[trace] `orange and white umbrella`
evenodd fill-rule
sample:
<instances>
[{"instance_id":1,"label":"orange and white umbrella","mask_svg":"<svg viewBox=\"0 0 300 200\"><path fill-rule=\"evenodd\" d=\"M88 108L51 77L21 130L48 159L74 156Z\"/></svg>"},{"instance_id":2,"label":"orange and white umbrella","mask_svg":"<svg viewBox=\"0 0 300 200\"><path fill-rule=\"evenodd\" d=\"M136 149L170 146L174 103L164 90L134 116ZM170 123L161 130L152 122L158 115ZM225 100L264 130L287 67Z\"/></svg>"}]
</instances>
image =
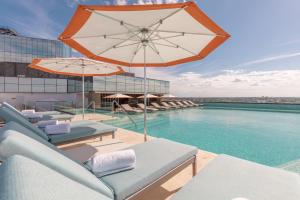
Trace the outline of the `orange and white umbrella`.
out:
<instances>
[{"instance_id":1,"label":"orange and white umbrella","mask_svg":"<svg viewBox=\"0 0 300 200\"><path fill-rule=\"evenodd\" d=\"M82 113L84 119L84 76L109 76L123 73L124 71L120 66L112 64L89 59L85 58L36 58L38 59L33 59L32 63L28 66L31 68L54 74L58 74L74 76L82 76Z\"/></svg>"},{"instance_id":2,"label":"orange and white umbrella","mask_svg":"<svg viewBox=\"0 0 300 200\"><path fill-rule=\"evenodd\" d=\"M146 5L105 6L80 5L65 30L58 38L81 53L92 59L103 61L130 67L144 67L144 79L146 83L146 67L165 67L202 59L229 38L228 34L202 12L194 2L184 2L186 3ZM146 106L144 113L144 126L145 140L147 131L146 122ZM144 84L144 100L146 105L146 97L147 91L146 84Z\"/></svg>"},{"instance_id":3,"label":"orange and white umbrella","mask_svg":"<svg viewBox=\"0 0 300 200\"><path fill-rule=\"evenodd\" d=\"M118 93L117 93L115 94L114 94L104 97L106 99L128 99L133 98L133 97L126 95Z\"/></svg>"},{"instance_id":4,"label":"orange and white umbrella","mask_svg":"<svg viewBox=\"0 0 300 200\"><path fill-rule=\"evenodd\" d=\"M149 99L154 98L161 98L159 97L151 94L147 94L146 97L147 98ZM143 99L144 99L145 96L143 95L136 98Z\"/></svg>"}]
</instances>

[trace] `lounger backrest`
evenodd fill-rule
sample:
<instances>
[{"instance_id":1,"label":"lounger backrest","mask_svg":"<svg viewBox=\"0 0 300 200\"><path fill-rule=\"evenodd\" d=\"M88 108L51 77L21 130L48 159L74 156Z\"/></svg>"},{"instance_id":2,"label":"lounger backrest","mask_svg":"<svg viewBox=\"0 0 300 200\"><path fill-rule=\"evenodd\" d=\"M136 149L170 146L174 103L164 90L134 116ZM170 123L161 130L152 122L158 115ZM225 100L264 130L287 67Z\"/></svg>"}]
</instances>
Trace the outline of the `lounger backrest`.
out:
<instances>
[{"instance_id":1,"label":"lounger backrest","mask_svg":"<svg viewBox=\"0 0 300 200\"><path fill-rule=\"evenodd\" d=\"M161 104L167 107L170 107L170 105L169 105L165 102L161 102Z\"/></svg>"},{"instance_id":2,"label":"lounger backrest","mask_svg":"<svg viewBox=\"0 0 300 200\"><path fill-rule=\"evenodd\" d=\"M93 190L62 175L35 161L25 157L17 155L10 157L0 166L0 200L7 200L111 200L111 199Z\"/></svg>"},{"instance_id":3,"label":"lounger backrest","mask_svg":"<svg viewBox=\"0 0 300 200\"><path fill-rule=\"evenodd\" d=\"M156 107L160 107L157 103L153 102L151 104Z\"/></svg>"},{"instance_id":4,"label":"lounger backrest","mask_svg":"<svg viewBox=\"0 0 300 200\"><path fill-rule=\"evenodd\" d=\"M178 106L173 102L169 102L169 104L170 104L174 106Z\"/></svg>"},{"instance_id":5,"label":"lounger backrest","mask_svg":"<svg viewBox=\"0 0 300 200\"><path fill-rule=\"evenodd\" d=\"M140 103L136 104L141 108L144 109L145 108L144 104Z\"/></svg>"},{"instance_id":6,"label":"lounger backrest","mask_svg":"<svg viewBox=\"0 0 300 200\"><path fill-rule=\"evenodd\" d=\"M122 104L121 106L126 110L133 110L132 107L127 104Z\"/></svg>"},{"instance_id":7,"label":"lounger backrest","mask_svg":"<svg viewBox=\"0 0 300 200\"><path fill-rule=\"evenodd\" d=\"M11 121L13 121L19 124L35 133L42 138L48 141L49 139L48 137L43 131L36 127L31 123L24 117L17 114L13 111L12 110L7 108L8 107L1 106L0 109L0 118L1 118L7 123Z\"/></svg>"},{"instance_id":8,"label":"lounger backrest","mask_svg":"<svg viewBox=\"0 0 300 200\"><path fill-rule=\"evenodd\" d=\"M39 136L30 130L26 128L15 122L12 121L7 123L1 128L0 129L0 137L5 131L9 130L13 130L23 134L43 144L56 151L65 155L63 151L59 149L55 146L49 142Z\"/></svg>"},{"instance_id":9,"label":"lounger backrest","mask_svg":"<svg viewBox=\"0 0 300 200\"><path fill-rule=\"evenodd\" d=\"M113 199L113 192L103 183L95 176L85 168L81 165L70 159L62 154L27 136L23 134L13 130L6 130L0 137L0 156L1 160L5 160L9 157L15 155L21 155L27 157L40 163L75 181L80 183Z\"/></svg>"}]
</instances>

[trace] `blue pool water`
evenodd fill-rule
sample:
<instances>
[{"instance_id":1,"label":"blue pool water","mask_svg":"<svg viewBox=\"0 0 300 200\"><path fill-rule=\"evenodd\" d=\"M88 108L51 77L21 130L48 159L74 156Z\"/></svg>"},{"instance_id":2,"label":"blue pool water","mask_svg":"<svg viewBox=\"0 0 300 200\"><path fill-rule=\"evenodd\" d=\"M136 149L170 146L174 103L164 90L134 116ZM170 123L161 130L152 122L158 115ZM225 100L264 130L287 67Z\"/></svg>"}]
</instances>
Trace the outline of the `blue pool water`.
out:
<instances>
[{"instance_id":1,"label":"blue pool water","mask_svg":"<svg viewBox=\"0 0 300 200\"><path fill-rule=\"evenodd\" d=\"M150 136L161 137L196 146L200 149L216 153L223 153L246 159L271 166L277 166L300 158L300 113L276 112L269 112L221 109L215 109L211 108L207 109L193 108L170 111L162 111L148 114L148 131ZM116 126L143 133L143 114L131 115L137 123L137 128L129 121L127 117L119 115L119 119L107 122Z\"/></svg>"}]
</instances>

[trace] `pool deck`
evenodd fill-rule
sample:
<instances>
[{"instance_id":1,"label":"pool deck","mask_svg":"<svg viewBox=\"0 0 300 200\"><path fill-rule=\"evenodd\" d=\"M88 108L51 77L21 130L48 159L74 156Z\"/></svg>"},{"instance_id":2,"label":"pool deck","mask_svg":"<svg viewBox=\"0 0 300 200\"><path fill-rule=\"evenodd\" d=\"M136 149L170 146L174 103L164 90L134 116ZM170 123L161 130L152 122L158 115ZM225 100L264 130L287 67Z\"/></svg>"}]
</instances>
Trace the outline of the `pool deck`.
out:
<instances>
[{"instance_id":1,"label":"pool deck","mask_svg":"<svg viewBox=\"0 0 300 200\"><path fill-rule=\"evenodd\" d=\"M58 146L62 149L71 157L76 160L81 162L86 160L92 156L100 152L103 153L110 152L130 147L130 146L144 142L144 138L142 134L127 130L118 128L115 139L112 139L111 136L104 136L102 142L98 139L92 139L69 144L60 146ZM174 176L166 182L150 191L142 196L139 200L163 200L170 199L174 193L175 193L183 186L192 178L192 166L188 166L188 167L179 173ZM197 156L197 170L198 172L207 164L217 156L216 154L204 151L199 149ZM101 114L88 114L85 119L100 121L110 119L113 117ZM82 119L79 115L72 120L80 120ZM149 136L149 140L153 139Z\"/></svg>"}]
</instances>

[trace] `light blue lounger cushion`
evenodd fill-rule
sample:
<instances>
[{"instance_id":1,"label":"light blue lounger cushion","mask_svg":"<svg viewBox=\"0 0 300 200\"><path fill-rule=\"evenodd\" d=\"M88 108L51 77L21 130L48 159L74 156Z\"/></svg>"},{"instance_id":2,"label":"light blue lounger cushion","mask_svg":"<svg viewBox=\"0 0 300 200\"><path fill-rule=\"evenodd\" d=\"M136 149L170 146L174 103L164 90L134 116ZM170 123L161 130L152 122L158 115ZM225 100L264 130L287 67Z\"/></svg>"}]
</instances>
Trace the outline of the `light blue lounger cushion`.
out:
<instances>
[{"instance_id":1,"label":"light blue lounger cushion","mask_svg":"<svg viewBox=\"0 0 300 200\"><path fill-rule=\"evenodd\" d=\"M225 155L220 155L208 164L205 168L201 170L197 176L180 190L172 199L173 200L227 200L231 200L239 197L250 200L300 200L300 176L297 174L270 167L240 159Z\"/></svg>"},{"instance_id":2,"label":"light blue lounger cushion","mask_svg":"<svg viewBox=\"0 0 300 200\"><path fill-rule=\"evenodd\" d=\"M181 164L185 161L197 154L198 150L194 147L178 143L163 139L154 139L154 140L131 147L135 151L136 157L136 166L134 169L102 177L101 180L109 186L114 190L116 200L122 200L128 197L164 175Z\"/></svg>"},{"instance_id":3,"label":"light blue lounger cushion","mask_svg":"<svg viewBox=\"0 0 300 200\"><path fill-rule=\"evenodd\" d=\"M36 127L25 118L19 114L18 114L10 108L9 108L2 106L0 108L0 118L4 120L7 123L11 121L17 122L19 124L30 130L46 140L49 140L48 136L40 129Z\"/></svg>"},{"instance_id":4,"label":"light blue lounger cushion","mask_svg":"<svg viewBox=\"0 0 300 200\"><path fill-rule=\"evenodd\" d=\"M71 132L67 134L51 135L47 136L49 137L51 142L53 143L57 143L78 139L85 137L89 137L103 134L115 132L118 128L108 125L99 122L87 121L75 121L70 123L71 127Z\"/></svg>"},{"instance_id":5,"label":"light blue lounger cushion","mask_svg":"<svg viewBox=\"0 0 300 200\"><path fill-rule=\"evenodd\" d=\"M26 135L27 136L36 140L41 143L58 152L68 157L63 151L59 149L55 146L44 139L40 137L36 134L34 133L30 130L26 128L15 122L11 121L6 124L1 128L0 129L0 137L5 131L9 130L13 130Z\"/></svg>"},{"instance_id":6,"label":"light blue lounger cushion","mask_svg":"<svg viewBox=\"0 0 300 200\"><path fill-rule=\"evenodd\" d=\"M113 200L91 189L60 174L37 162L21 156L16 155L9 158L0 167L0 200Z\"/></svg>"},{"instance_id":7,"label":"light blue lounger cushion","mask_svg":"<svg viewBox=\"0 0 300 200\"><path fill-rule=\"evenodd\" d=\"M18 123L23 126L35 133L39 136L43 138L48 141L50 141L53 143L59 143L66 142L77 139L104 134L114 132L118 129L117 128L109 125L104 124L99 122L89 121L85 120L72 122L70 123L71 127L71 132L66 134L54 135L49 135L45 134L42 130L38 128L31 123L22 116L14 111L3 106L1 107L0 108L0 117L4 119L7 122L13 121Z\"/></svg>"},{"instance_id":8,"label":"light blue lounger cushion","mask_svg":"<svg viewBox=\"0 0 300 200\"><path fill-rule=\"evenodd\" d=\"M46 166L62 174L67 177L101 193L111 198L113 197L113 193L109 188L86 169L82 166L63 155L54 150L23 134L16 131L10 130L6 130L0 137L0 159L4 160L11 156L16 155L21 155L37 161Z\"/></svg>"}]
</instances>

